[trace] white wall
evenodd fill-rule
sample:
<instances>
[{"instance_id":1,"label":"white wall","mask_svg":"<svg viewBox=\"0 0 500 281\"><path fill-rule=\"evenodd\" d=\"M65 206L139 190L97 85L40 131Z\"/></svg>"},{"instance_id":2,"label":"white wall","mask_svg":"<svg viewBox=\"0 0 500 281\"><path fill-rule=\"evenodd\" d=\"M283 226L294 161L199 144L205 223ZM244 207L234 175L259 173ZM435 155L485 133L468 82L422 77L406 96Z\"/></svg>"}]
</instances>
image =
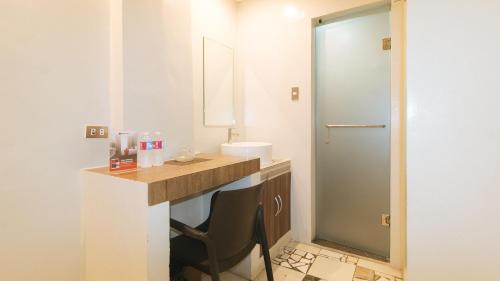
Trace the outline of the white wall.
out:
<instances>
[{"instance_id":1,"label":"white wall","mask_svg":"<svg viewBox=\"0 0 500 281\"><path fill-rule=\"evenodd\" d=\"M109 123L109 101L108 90L109 68L109 17L108 2L99 0L46 0L34 1L2 0L0 4L0 144L2 151L0 193L0 280L13 281L57 281L80 280L80 193L78 175L80 168L105 163L108 141L96 140L89 141L83 138L84 123Z\"/></svg>"},{"instance_id":2,"label":"white wall","mask_svg":"<svg viewBox=\"0 0 500 281\"><path fill-rule=\"evenodd\" d=\"M110 61L109 72L110 70L109 85L110 111L110 121L109 125L112 130L117 131L123 128L123 124L124 120L123 111L124 104L123 103L123 59L123 0L109 0L110 5L110 9L109 13L110 17L110 25L109 29L110 39L110 44L109 48L110 52Z\"/></svg>"},{"instance_id":3,"label":"white wall","mask_svg":"<svg viewBox=\"0 0 500 281\"><path fill-rule=\"evenodd\" d=\"M500 41L498 35L500 1L467 1L445 0L441 1L408 1L408 67L407 71L408 115L407 151L408 201L408 276L410 281L443 280L497 280L500 273L498 266L500 262L500 221L497 216L500 212L500 175L498 171L500 160L500 130L498 126L500 97L499 75L500 71Z\"/></svg>"},{"instance_id":4,"label":"white wall","mask_svg":"<svg viewBox=\"0 0 500 281\"><path fill-rule=\"evenodd\" d=\"M193 147L194 132L193 128L194 118L198 115L193 110L193 88L197 84L193 84L192 55L192 20L191 1L137 0L123 0L123 49L124 55L123 70L124 88L123 92L124 110L124 128L137 131L161 131L166 140L166 158L173 158L183 147ZM184 222L193 225L203 221L202 198L195 198L190 200L171 206L171 216Z\"/></svg>"},{"instance_id":5,"label":"white wall","mask_svg":"<svg viewBox=\"0 0 500 281\"><path fill-rule=\"evenodd\" d=\"M226 129L203 129L200 102L202 98L201 40L204 35L235 46L235 3L231 1L192 1L197 5L211 10L191 9L191 1L127 0L95 1L7 1L0 1L0 32L2 36L0 47L0 89L2 101L0 105L0 145L5 149L1 166L3 180L0 186L0 263L0 279L12 281L47 280L78 280L81 272L80 197L78 174L80 168L106 164L108 143L104 140L85 140L82 135L85 123L110 124L113 129L161 130L167 138L166 156L171 157L184 146L193 146L193 139L196 132L197 148L204 151L217 150L219 144L225 140ZM172 215L192 224L202 219L201 198L172 207ZM191 13L198 17L192 21Z\"/></svg>"},{"instance_id":6,"label":"white wall","mask_svg":"<svg viewBox=\"0 0 500 281\"><path fill-rule=\"evenodd\" d=\"M207 152L218 152L220 148L220 144L227 141L227 128L205 127L203 121L203 38L204 36L233 48L237 54L236 43L236 19L237 15L236 4L235 0L191 0L192 4L192 59L193 67L192 71L193 77L193 110L194 149L198 151ZM243 138L244 131L242 120L242 101L240 96L236 94L235 99L236 124L235 125L236 131L240 134L239 138Z\"/></svg>"},{"instance_id":7,"label":"white wall","mask_svg":"<svg viewBox=\"0 0 500 281\"><path fill-rule=\"evenodd\" d=\"M255 0L238 3L238 47L241 81L239 90L244 97L244 118L247 140L272 141L274 158L290 158L292 163L292 229L294 240L309 241L313 240L312 201L312 173L311 169L312 157L312 94L311 67L312 63L311 36L311 19L317 17L378 2L381 1L339 1L317 0L271 1ZM293 85L300 86L300 101L291 101L290 90Z\"/></svg>"},{"instance_id":8,"label":"white wall","mask_svg":"<svg viewBox=\"0 0 500 281\"><path fill-rule=\"evenodd\" d=\"M236 3L232 0L209 0L173 1L149 0L145 1L133 0L123 0L123 51L124 55L123 70L124 89L123 94L123 102L124 128L135 130L160 130L167 136L167 156L171 157L183 147L190 147L197 151L206 152L215 152L219 150L219 145L227 140L227 128L208 128L203 125L203 37L205 36L232 47L236 48ZM244 131L241 125L241 99L236 97L237 117L236 129L243 135Z\"/></svg>"},{"instance_id":9,"label":"white wall","mask_svg":"<svg viewBox=\"0 0 500 281\"><path fill-rule=\"evenodd\" d=\"M193 102L192 92L191 53L191 7L189 1L137 0L123 0L123 79L124 83L123 94L123 102L124 128L129 130L142 131L161 131L166 139L166 157L173 157L183 146L192 146Z\"/></svg>"}]
</instances>

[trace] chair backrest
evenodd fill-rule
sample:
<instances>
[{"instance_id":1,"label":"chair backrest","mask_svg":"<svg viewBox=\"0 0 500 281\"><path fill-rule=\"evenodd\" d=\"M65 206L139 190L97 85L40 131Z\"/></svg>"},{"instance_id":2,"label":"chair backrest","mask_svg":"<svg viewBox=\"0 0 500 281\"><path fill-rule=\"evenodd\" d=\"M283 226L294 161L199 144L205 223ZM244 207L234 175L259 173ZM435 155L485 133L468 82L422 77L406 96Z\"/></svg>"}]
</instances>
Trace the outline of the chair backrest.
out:
<instances>
[{"instance_id":1,"label":"chair backrest","mask_svg":"<svg viewBox=\"0 0 500 281\"><path fill-rule=\"evenodd\" d=\"M243 254L245 257L256 244L255 233L257 211L261 200L261 196L262 184L253 187L236 190L219 192L213 195L209 221L208 235L215 243L218 260L231 259Z\"/></svg>"}]
</instances>

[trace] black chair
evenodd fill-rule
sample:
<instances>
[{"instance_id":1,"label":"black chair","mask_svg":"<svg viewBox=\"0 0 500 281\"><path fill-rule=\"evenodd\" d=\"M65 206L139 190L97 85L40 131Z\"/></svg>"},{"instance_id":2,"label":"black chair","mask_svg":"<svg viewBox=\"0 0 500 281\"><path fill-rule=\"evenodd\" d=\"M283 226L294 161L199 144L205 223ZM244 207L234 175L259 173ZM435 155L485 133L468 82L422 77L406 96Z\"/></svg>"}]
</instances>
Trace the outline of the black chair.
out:
<instances>
[{"instance_id":1,"label":"black chair","mask_svg":"<svg viewBox=\"0 0 500 281\"><path fill-rule=\"evenodd\" d=\"M171 227L183 234L171 239L171 262L179 266L190 266L210 275L214 281L220 281L219 273L227 270L236 265L250 253L256 244L260 244L264 259L267 277L268 280L273 281L273 276L268 244L264 227L263 212L261 204L261 196L262 184L253 187L231 191L216 192L211 199L210 213L206 221L197 227L193 228L173 219L170 220Z\"/></svg>"}]
</instances>

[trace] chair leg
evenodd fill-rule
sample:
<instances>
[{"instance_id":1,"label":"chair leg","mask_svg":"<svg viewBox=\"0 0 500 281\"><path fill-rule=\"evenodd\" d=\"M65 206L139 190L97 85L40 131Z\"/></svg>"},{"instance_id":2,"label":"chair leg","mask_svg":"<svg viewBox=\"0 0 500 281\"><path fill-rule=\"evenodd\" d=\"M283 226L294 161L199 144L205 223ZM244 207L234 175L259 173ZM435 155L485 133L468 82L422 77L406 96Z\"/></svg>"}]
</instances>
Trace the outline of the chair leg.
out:
<instances>
[{"instance_id":1,"label":"chair leg","mask_svg":"<svg viewBox=\"0 0 500 281\"><path fill-rule=\"evenodd\" d=\"M268 281L274 281L273 273L272 269L272 265L269 251L269 247L266 235L263 217L262 213L262 209L259 209L258 216L258 234L264 259L265 266L267 278Z\"/></svg>"},{"instance_id":2,"label":"chair leg","mask_svg":"<svg viewBox=\"0 0 500 281\"><path fill-rule=\"evenodd\" d=\"M211 280L214 281L220 281L219 271L217 261L212 261L212 259L210 259L210 270Z\"/></svg>"},{"instance_id":3,"label":"chair leg","mask_svg":"<svg viewBox=\"0 0 500 281\"><path fill-rule=\"evenodd\" d=\"M267 243L267 239L264 238L264 240L262 244L261 243L264 259L266 272L267 278L268 281L274 281L272 267L269 251L268 245Z\"/></svg>"},{"instance_id":4,"label":"chair leg","mask_svg":"<svg viewBox=\"0 0 500 281\"><path fill-rule=\"evenodd\" d=\"M208 243L206 244L209 258L210 269L210 273L212 281L220 281L219 270L219 269L216 252L214 245L212 243Z\"/></svg>"},{"instance_id":5,"label":"chair leg","mask_svg":"<svg viewBox=\"0 0 500 281\"><path fill-rule=\"evenodd\" d=\"M214 281L220 281L219 273L218 272L211 272L211 280ZM210 270L212 271L212 269Z\"/></svg>"}]
</instances>

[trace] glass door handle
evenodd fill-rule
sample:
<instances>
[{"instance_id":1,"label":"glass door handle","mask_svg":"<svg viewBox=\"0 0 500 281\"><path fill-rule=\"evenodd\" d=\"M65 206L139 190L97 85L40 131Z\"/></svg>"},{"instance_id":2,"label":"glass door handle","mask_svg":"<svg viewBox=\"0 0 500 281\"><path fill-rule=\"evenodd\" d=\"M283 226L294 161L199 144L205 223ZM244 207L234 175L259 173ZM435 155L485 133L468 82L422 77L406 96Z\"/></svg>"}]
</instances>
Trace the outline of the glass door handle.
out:
<instances>
[{"instance_id":1,"label":"glass door handle","mask_svg":"<svg viewBox=\"0 0 500 281\"><path fill-rule=\"evenodd\" d=\"M384 124L378 124L374 125L362 124L358 125L350 124L328 124L327 123L326 128L384 128L387 126Z\"/></svg>"},{"instance_id":2,"label":"glass door handle","mask_svg":"<svg viewBox=\"0 0 500 281\"><path fill-rule=\"evenodd\" d=\"M328 134L327 138L325 141L326 144L329 144L331 140L330 134L330 130L328 129L339 128L386 128L386 125L384 124L338 124L326 124L325 126L328 130L327 129Z\"/></svg>"}]
</instances>

